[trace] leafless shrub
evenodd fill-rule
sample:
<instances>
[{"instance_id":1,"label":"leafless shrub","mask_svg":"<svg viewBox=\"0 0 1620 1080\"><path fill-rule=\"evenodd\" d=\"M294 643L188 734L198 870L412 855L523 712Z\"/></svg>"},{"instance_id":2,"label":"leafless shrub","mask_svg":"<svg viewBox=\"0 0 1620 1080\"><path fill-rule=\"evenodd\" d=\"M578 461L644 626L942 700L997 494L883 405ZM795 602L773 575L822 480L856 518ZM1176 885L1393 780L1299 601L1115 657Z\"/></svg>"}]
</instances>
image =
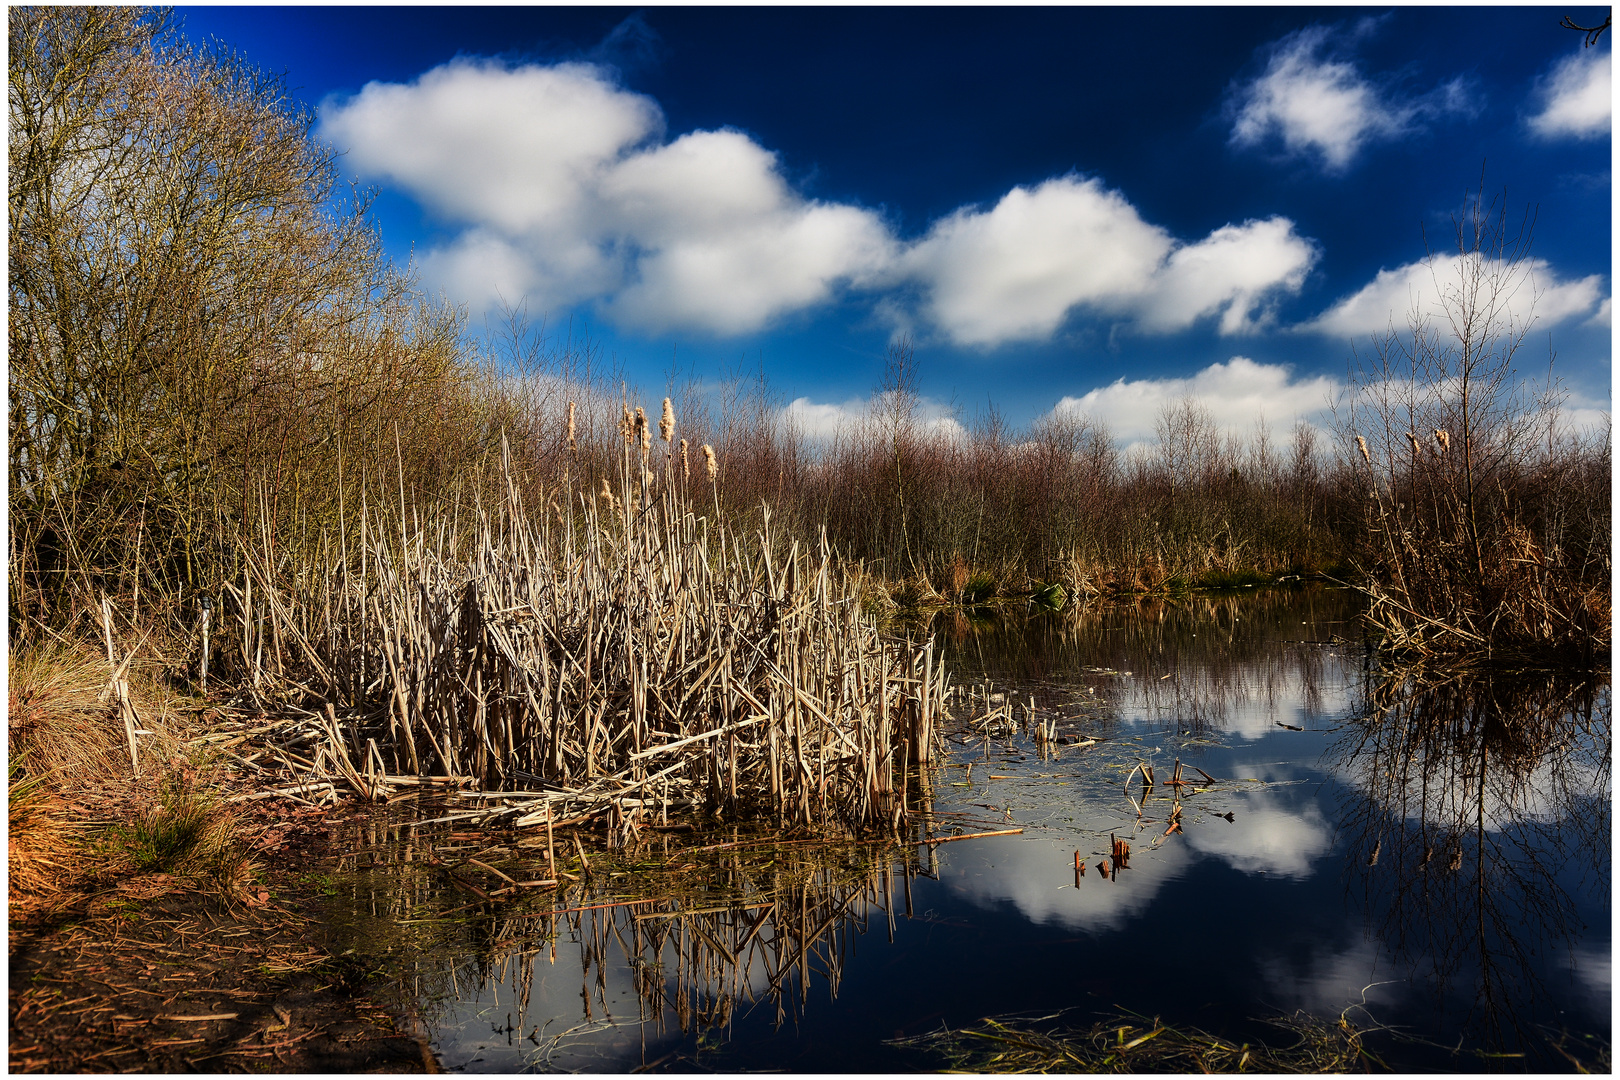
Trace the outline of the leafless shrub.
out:
<instances>
[{"instance_id":1,"label":"leafless shrub","mask_svg":"<svg viewBox=\"0 0 1620 1080\"><path fill-rule=\"evenodd\" d=\"M1456 226L1456 256L1430 256L1433 288L1429 302L1416 301L1403 331L1392 329L1373 343L1373 356L1355 372L1356 392L1339 431L1360 492L1367 547L1363 585L1372 602L1369 617L1391 648L1422 656L1587 663L1606 662L1610 634L1608 485L1593 482L1609 461L1607 430L1581 439L1559 434L1557 419L1562 390L1550 374L1539 386L1525 379L1516 364L1534 320L1529 220L1513 226L1502 208L1478 195Z\"/></svg>"}]
</instances>

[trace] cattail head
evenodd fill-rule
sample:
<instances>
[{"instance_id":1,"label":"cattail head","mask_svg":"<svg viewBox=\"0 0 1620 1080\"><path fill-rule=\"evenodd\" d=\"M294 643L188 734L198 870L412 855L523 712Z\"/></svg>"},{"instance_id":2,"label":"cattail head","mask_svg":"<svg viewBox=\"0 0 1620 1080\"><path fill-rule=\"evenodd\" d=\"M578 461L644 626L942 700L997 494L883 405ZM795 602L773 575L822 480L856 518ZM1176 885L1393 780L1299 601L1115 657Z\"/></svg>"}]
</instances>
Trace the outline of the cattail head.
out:
<instances>
[{"instance_id":1,"label":"cattail head","mask_svg":"<svg viewBox=\"0 0 1620 1080\"><path fill-rule=\"evenodd\" d=\"M1408 430L1407 434L1414 456L1420 456L1422 453L1422 447L1417 437L1414 432Z\"/></svg>"},{"instance_id":2,"label":"cattail head","mask_svg":"<svg viewBox=\"0 0 1620 1080\"><path fill-rule=\"evenodd\" d=\"M609 508L615 507L616 501L609 483L605 476L602 481L602 486L599 493L599 498L606 502Z\"/></svg>"},{"instance_id":3,"label":"cattail head","mask_svg":"<svg viewBox=\"0 0 1620 1080\"><path fill-rule=\"evenodd\" d=\"M672 442L675 425L675 416L670 397L664 397L662 415L659 427L662 440L667 444Z\"/></svg>"},{"instance_id":4,"label":"cattail head","mask_svg":"<svg viewBox=\"0 0 1620 1080\"><path fill-rule=\"evenodd\" d=\"M634 430L634 421L629 407L626 403L622 405L622 416L619 429L623 439L628 442L632 437Z\"/></svg>"},{"instance_id":5,"label":"cattail head","mask_svg":"<svg viewBox=\"0 0 1620 1080\"><path fill-rule=\"evenodd\" d=\"M1354 438L1361 454L1366 462L1370 465L1370 456L1367 444L1365 440L1362 436L1358 435Z\"/></svg>"},{"instance_id":6,"label":"cattail head","mask_svg":"<svg viewBox=\"0 0 1620 1080\"><path fill-rule=\"evenodd\" d=\"M1433 433L1442 454L1449 450L1450 439L1449 432L1436 428Z\"/></svg>"},{"instance_id":7,"label":"cattail head","mask_svg":"<svg viewBox=\"0 0 1620 1080\"><path fill-rule=\"evenodd\" d=\"M566 433L567 437L567 443L569 450L577 455L576 430L575 416L576 412L576 402L570 400L567 405Z\"/></svg>"},{"instance_id":8,"label":"cattail head","mask_svg":"<svg viewBox=\"0 0 1620 1080\"><path fill-rule=\"evenodd\" d=\"M705 444L701 447L705 460L705 464L708 476L712 483L717 479L718 471L717 459L714 451L711 445Z\"/></svg>"},{"instance_id":9,"label":"cattail head","mask_svg":"<svg viewBox=\"0 0 1620 1080\"><path fill-rule=\"evenodd\" d=\"M647 417L643 408L638 406L635 411L635 430L639 438L643 455L650 453L651 445L651 433Z\"/></svg>"},{"instance_id":10,"label":"cattail head","mask_svg":"<svg viewBox=\"0 0 1620 1080\"><path fill-rule=\"evenodd\" d=\"M681 458L683 479L689 479L690 473L690 469L688 455L688 440L684 438L680 440L680 452Z\"/></svg>"}]
</instances>

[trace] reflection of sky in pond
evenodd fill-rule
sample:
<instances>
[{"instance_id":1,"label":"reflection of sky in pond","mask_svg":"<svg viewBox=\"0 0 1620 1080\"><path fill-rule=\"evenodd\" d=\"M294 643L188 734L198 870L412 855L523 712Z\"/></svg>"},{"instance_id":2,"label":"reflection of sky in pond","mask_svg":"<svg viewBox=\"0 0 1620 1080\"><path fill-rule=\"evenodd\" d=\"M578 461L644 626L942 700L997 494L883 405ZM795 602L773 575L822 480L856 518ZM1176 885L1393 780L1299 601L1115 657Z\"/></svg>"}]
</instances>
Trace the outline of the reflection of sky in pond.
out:
<instances>
[{"instance_id":1,"label":"reflection of sky in pond","mask_svg":"<svg viewBox=\"0 0 1620 1080\"><path fill-rule=\"evenodd\" d=\"M1287 806L1264 792L1238 793L1234 798L1237 821L1228 829L1200 829L1187 835L1189 847L1205 855L1216 857L1239 871L1301 878L1309 876L1316 860L1331 849L1331 829L1319 807L1312 803L1300 808Z\"/></svg>"},{"instance_id":2,"label":"reflection of sky in pond","mask_svg":"<svg viewBox=\"0 0 1620 1080\"><path fill-rule=\"evenodd\" d=\"M909 881L910 917L897 877L882 888L841 899L836 971L818 960L777 999L758 955L728 975L723 1024L684 1033L668 1005L643 1024L634 970L618 945L584 972L580 936L569 930L532 960L529 1005L508 1048L505 1013L517 996L514 972L497 969L441 1007L437 1043L446 1066L477 1071L558 1068L619 1071L662 1059L661 1068L912 1071L939 1064L884 1041L994 1015L1077 1009L1076 1022L1121 1007L1242 1038L1278 1038L1254 1019L1303 1008L1328 1019L1396 1025L1422 1041L1373 1036L1377 1051L1395 1067L1472 1071L1481 1059L1438 1047L1525 1048L1532 1068L1567 1069L1538 1032L1561 1028L1608 1037L1611 985L1608 820L1577 821L1579 806L1608 805L1607 690L1597 695L1601 732L1529 763L1506 802L1488 807L1487 845L1457 841L1456 798L1426 802L1344 747L1357 736L1363 674L1359 645L1327 641L1355 634L1347 595L1315 591L1071 613L1020 623L939 625L959 685L983 684L1035 708L1069 742L1046 755L1025 729L953 740L934 788L937 834L1023 827L1023 834L964 840L911 851L917 865L937 869ZM1541 859L1545 882L1507 895L1505 857ZM1130 843L1129 867L1109 880L1098 873L1114 836ZM1170 831L1175 761L1196 784L1180 798L1180 831ZM657 976L667 996L680 979L668 948ZM1481 880L1503 899L1496 908L1469 907ZM1483 954L1470 928L1477 919L1495 920ZM985 706L964 696L954 710L968 724ZM1157 781L1142 807L1140 772L1145 762ZM1436 837L1458 845L1419 862ZM542 1046L522 1039L537 1024ZM1075 876L1076 850L1089 869Z\"/></svg>"}]
</instances>

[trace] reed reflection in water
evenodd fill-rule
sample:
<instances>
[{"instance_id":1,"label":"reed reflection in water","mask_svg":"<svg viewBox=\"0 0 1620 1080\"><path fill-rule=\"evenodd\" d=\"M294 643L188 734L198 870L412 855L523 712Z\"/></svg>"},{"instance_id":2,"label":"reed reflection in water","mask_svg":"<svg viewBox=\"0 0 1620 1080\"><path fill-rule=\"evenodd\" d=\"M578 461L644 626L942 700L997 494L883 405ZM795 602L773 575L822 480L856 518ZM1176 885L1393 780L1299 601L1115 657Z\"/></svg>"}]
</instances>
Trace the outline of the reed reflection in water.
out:
<instances>
[{"instance_id":1,"label":"reed reflection in water","mask_svg":"<svg viewBox=\"0 0 1620 1080\"><path fill-rule=\"evenodd\" d=\"M763 1007L779 1026L799 1019L813 990L836 997L854 938L882 927L892 941L897 916L909 915L912 879L930 873L927 856L889 842L821 841L777 842L763 836L721 842L719 851L661 850L662 844L591 857L591 872L549 901L461 922L448 917L455 907L430 884L434 873L401 873L398 865L371 878L372 894L359 908L374 912L377 920L351 928L374 951L381 935L408 934L409 969L399 989L427 1029L445 1068L485 1071L579 1068L619 1071L639 1064L689 1062L727 1041L732 1020ZM395 840L396 856L420 860L422 843ZM450 852L451 833L432 847L440 856Z\"/></svg>"},{"instance_id":2,"label":"reed reflection in water","mask_svg":"<svg viewBox=\"0 0 1620 1080\"><path fill-rule=\"evenodd\" d=\"M1519 1004L1544 991L1545 957L1562 955L1595 994L1594 1014L1608 1015L1609 957L1583 954L1576 893L1606 896L1610 888L1611 800L1611 695L1607 680L1500 674L1429 676L1411 672L1370 672L1361 688L1363 715L1344 730L1330 757L1350 790L1341 813L1341 832L1348 841L1347 874L1353 894L1364 904L1370 927L1395 957L1426 977L1437 996L1472 983L1472 1007L1456 1026L1501 1053L1546 1041L1523 1028Z\"/></svg>"}]
</instances>

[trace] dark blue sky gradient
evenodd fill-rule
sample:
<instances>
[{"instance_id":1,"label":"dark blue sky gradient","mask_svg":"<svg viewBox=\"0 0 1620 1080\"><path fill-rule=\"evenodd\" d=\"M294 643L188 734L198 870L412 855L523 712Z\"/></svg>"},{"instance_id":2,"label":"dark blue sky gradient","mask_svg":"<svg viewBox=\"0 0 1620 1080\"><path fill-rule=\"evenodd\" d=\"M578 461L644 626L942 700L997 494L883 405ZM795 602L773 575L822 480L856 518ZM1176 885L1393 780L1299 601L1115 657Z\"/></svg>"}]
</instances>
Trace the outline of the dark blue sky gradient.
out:
<instances>
[{"instance_id":1,"label":"dark blue sky gradient","mask_svg":"<svg viewBox=\"0 0 1620 1080\"><path fill-rule=\"evenodd\" d=\"M188 37L216 36L258 65L281 73L311 107L375 81L404 83L457 56L498 56L512 63L584 60L613 67L624 87L657 100L672 138L697 129L736 128L777 154L789 183L807 197L875 208L903 241L919 238L932 222L967 204L989 208L1009 190L1073 172L1097 178L1129 199L1144 219L1191 243L1224 225L1282 214L1321 254L1300 291L1283 297L1276 311L1283 326L1313 317L1384 269L1419 259L1425 238L1444 248L1451 214L1481 179L1518 211L1536 211L1535 250L1565 280L1612 273L1610 139L1536 140L1525 129L1534 81L1581 42L1558 18L1599 21L1607 9L977 8L197 8L179 10ZM1277 330L1222 339L1209 321L1159 336L1074 316L1050 341L974 349L927 341L919 351L924 392L972 411L991 398L1020 424L1057 402L1114 380L1184 376L1236 354L1310 373L1344 374L1346 343ZM1360 73L1391 96L1414 98L1460 76L1478 111L1439 117L1413 137L1371 142L1340 174L1324 170L1317 159L1230 144L1232 93L1265 69L1268 45L1311 24L1335 27ZM783 394L836 402L868 393L880 374L888 330L859 297L788 315L764 331L726 339L686 333L651 337L618 330L588 310L574 313L649 393L660 387L673 350L709 379L741 361L760 363ZM1569 321L1552 329L1564 378L1584 396L1608 405L1610 330ZM451 237L457 224L437 221L403 191L384 189L376 207L386 246L398 258Z\"/></svg>"}]
</instances>

